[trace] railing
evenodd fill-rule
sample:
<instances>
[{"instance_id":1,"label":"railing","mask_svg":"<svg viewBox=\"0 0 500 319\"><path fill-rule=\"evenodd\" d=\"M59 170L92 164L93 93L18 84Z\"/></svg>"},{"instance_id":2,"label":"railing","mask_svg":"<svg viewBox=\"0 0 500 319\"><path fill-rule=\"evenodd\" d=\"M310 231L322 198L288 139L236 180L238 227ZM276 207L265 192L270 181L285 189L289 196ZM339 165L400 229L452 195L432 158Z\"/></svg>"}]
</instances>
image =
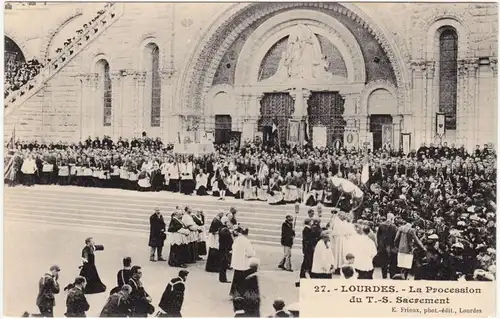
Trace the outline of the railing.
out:
<instances>
[{"instance_id":1,"label":"railing","mask_svg":"<svg viewBox=\"0 0 500 319\"><path fill-rule=\"evenodd\" d=\"M22 86L18 90L10 92L8 96L4 99L5 116L11 113L15 107L14 103L26 100L30 96L38 91L37 88L41 88L45 82L60 70L70 61L71 57L76 55L84 46L86 44L92 41L96 36L102 32L105 27L118 18L118 6L113 3L110 3L104 8L98 18L84 28L73 41L64 47L56 56L57 57L51 59L37 75Z\"/></svg>"}]
</instances>

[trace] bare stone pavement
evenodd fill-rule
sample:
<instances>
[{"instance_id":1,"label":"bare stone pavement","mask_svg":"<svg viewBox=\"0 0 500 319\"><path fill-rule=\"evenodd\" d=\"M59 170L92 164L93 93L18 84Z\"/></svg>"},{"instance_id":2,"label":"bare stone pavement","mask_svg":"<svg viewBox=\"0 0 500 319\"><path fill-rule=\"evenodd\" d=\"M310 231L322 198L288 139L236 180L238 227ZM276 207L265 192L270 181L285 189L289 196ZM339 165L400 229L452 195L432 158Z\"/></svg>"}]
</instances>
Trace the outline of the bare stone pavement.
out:
<instances>
[{"instance_id":1,"label":"bare stone pavement","mask_svg":"<svg viewBox=\"0 0 500 319\"><path fill-rule=\"evenodd\" d=\"M4 316L19 316L25 311L34 313L38 312L35 302L38 289L38 280L52 264L57 264L62 268L59 281L62 288L73 280L79 273L80 256L86 236L94 236L96 243L105 245L105 251L96 253L96 263L101 279L108 287L108 291L101 294L87 296L91 307L87 315L94 317L98 316L106 300L109 290L116 285L116 273L120 269L123 257L130 256L135 264L143 267L143 280L146 289L151 296L156 307L163 292L170 279L177 275L179 269L170 267L167 263L149 262L147 236L143 234L119 232L99 229L87 229L33 222L14 221L6 219L4 225ZM188 278L186 295L182 314L186 317L233 317L232 303L228 295L230 284L218 283L218 274L204 272L205 261L201 261L195 265L189 266L190 274ZM288 304L298 302L299 290L294 284L298 277L302 256L298 249L293 251L292 260L295 271L291 273L276 269L282 254L280 247L255 246L257 255L261 260L261 271L259 277L262 298L261 309L262 316L273 314L272 303L276 297L283 297ZM55 316L62 317L65 311L65 293L61 292L56 298ZM232 271L228 271L228 278L232 279ZM168 256L168 249L163 255Z\"/></svg>"}]
</instances>

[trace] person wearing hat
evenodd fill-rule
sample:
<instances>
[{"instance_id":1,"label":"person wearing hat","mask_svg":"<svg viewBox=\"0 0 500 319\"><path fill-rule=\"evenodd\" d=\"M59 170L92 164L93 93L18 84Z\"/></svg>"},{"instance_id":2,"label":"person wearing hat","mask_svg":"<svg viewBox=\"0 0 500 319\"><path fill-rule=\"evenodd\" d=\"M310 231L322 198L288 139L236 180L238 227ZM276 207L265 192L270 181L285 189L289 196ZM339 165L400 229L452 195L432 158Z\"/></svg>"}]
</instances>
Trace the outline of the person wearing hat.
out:
<instances>
[{"instance_id":1,"label":"person wearing hat","mask_svg":"<svg viewBox=\"0 0 500 319\"><path fill-rule=\"evenodd\" d=\"M66 313L64 315L67 317L86 317L85 312L89 310L90 306L86 299L84 292L87 282L84 276L77 276L72 284L68 285L64 290L67 291L66 307L67 307Z\"/></svg>"},{"instance_id":2,"label":"person wearing hat","mask_svg":"<svg viewBox=\"0 0 500 319\"><path fill-rule=\"evenodd\" d=\"M154 213L150 217L150 232L149 237L150 257L150 261L155 262L155 252L157 253L158 261L166 261L162 256L162 252L166 235L165 231L166 227L163 217L160 212L159 208L155 208Z\"/></svg>"},{"instance_id":3,"label":"person wearing hat","mask_svg":"<svg viewBox=\"0 0 500 319\"><path fill-rule=\"evenodd\" d=\"M40 314L44 317L53 317L53 309L55 305L55 297L54 295L59 293L60 289L58 281L60 269L60 266L54 265L50 267L49 271L43 275L39 281L39 292L36 301L36 303L40 311Z\"/></svg>"},{"instance_id":4,"label":"person wearing hat","mask_svg":"<svg viewBox=\"0 0 500 319\"><path fill-rule=\"evenodd\" d=\"M270 318L289 317L293 317L292 314L285 310L285 301L281 298L277 298L273 303L273 307L275 311L276 312L272 315L268 317Z\"/></svg>"},{"instance_id":5,"label":"person wearing hat","mask_svg":"<svg viewBox=\"0 0 500 319\"><path fill-rule=\"evenodd\" d=\"M182 317L181 311L184 300L184 296L186 288L185 284L189 271L183 269L179 271L178 276L174 278L168 283L159 303L159 307L166 315L159 315L162 317Z\"/></svg>"}]
</instances>

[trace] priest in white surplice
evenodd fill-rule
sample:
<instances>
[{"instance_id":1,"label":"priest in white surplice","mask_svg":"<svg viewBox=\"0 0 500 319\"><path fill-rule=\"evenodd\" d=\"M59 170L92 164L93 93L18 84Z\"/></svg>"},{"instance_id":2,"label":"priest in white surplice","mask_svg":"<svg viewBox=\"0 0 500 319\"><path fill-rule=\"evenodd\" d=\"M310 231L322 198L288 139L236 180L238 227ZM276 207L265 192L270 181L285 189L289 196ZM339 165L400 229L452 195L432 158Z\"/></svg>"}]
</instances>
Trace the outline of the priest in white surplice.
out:
<instances>
[{"instance_id":1,"label":"priest in white surplice","mask_svg":"<svg viewBox=\"0 0 500 319\"><path fill-rule=\"evenodd\" d=\"M230 295L234 298L241 296L243 291L243 285L248 272L250 268L249 266L250 258L255 257L255 252L249 239L248 238L249 229L245 228L240 231L238 236L235 239L232 248L232 253L231 266L234 270L233 280L231 286Z\"/></svg>"},{"instance_id":2,"label":"priest in white surplice","mask_svg":"<svg viewBox=\"0 0 500 319\"><path fill-rule=\"evenodd\" d=\"M333 255L334 261L334 266L337 271L346 263L345 256L350 252L351 248L350 241L354 232L353 225L346 221L346 213L341 211L340 212L332 216L330 232L331 236L331 247Z\"/></svg>"},{"instance_id":3,"label":"priest in white surplice","mask_svg":"<svg viewBox=\"0 0 500 319\"><path fill-rule=\"evenodd\" d=\"M333 254L329 244L330 244L330 238L327 232L323 231L321 234L321 238L316 245L314 251L312 268L311 273L311 278L322 279L327 279L331 278L334 271L333 258Z\"/></svg>"}]
</instances>

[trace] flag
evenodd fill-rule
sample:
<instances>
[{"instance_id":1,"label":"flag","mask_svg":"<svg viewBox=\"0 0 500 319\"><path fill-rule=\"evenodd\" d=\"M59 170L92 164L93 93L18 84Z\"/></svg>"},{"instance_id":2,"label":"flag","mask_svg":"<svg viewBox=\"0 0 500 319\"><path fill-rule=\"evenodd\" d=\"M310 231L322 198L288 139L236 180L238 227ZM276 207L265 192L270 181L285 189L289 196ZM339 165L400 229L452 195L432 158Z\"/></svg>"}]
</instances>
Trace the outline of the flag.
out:
<instances>
[{"instance_id":1,"label":"flag","mask_svg":"<svg viewBox=\"0 0 500 319\"><path fill-rule=\"evenodd\" d=\"M272 127L272 134L276 134L274 133L278 131L278 127L276 121L277 120L273 120Z\"/></svg>"},{"instance_id":2,"label":"flag","mask_svg":"<svg viewBox=\"0 0 500 319\"><path fill-rule=\"evenodd\" d=\"M308 125L308 120L306 119L304 122L304 139L303 144L306 145L309 143Z\"/></svg>"},{"instance_id":3,"label":"flag","mask_svg":"<svg viewBox=\"0 0 500 319\"><path fill-rule=\"evenodd\" d=\"M10 139L7 145L7 149L11 150L14 149L15 149L15 125L14 127L11 138Z\"/></svg>"},{"instance_id":4,"label":"flag","mask_svg":"<svg viewBox=\"0 0 500 319\"><path fill-rule=\"evenodd\" d=\"M274 145L275 145L277 139L277 144L280 149L281 147L280 134L279 129L278 122L276 118L274 118L272 122L271 137L272 140Z\"/></svg>"}]
</instances>

